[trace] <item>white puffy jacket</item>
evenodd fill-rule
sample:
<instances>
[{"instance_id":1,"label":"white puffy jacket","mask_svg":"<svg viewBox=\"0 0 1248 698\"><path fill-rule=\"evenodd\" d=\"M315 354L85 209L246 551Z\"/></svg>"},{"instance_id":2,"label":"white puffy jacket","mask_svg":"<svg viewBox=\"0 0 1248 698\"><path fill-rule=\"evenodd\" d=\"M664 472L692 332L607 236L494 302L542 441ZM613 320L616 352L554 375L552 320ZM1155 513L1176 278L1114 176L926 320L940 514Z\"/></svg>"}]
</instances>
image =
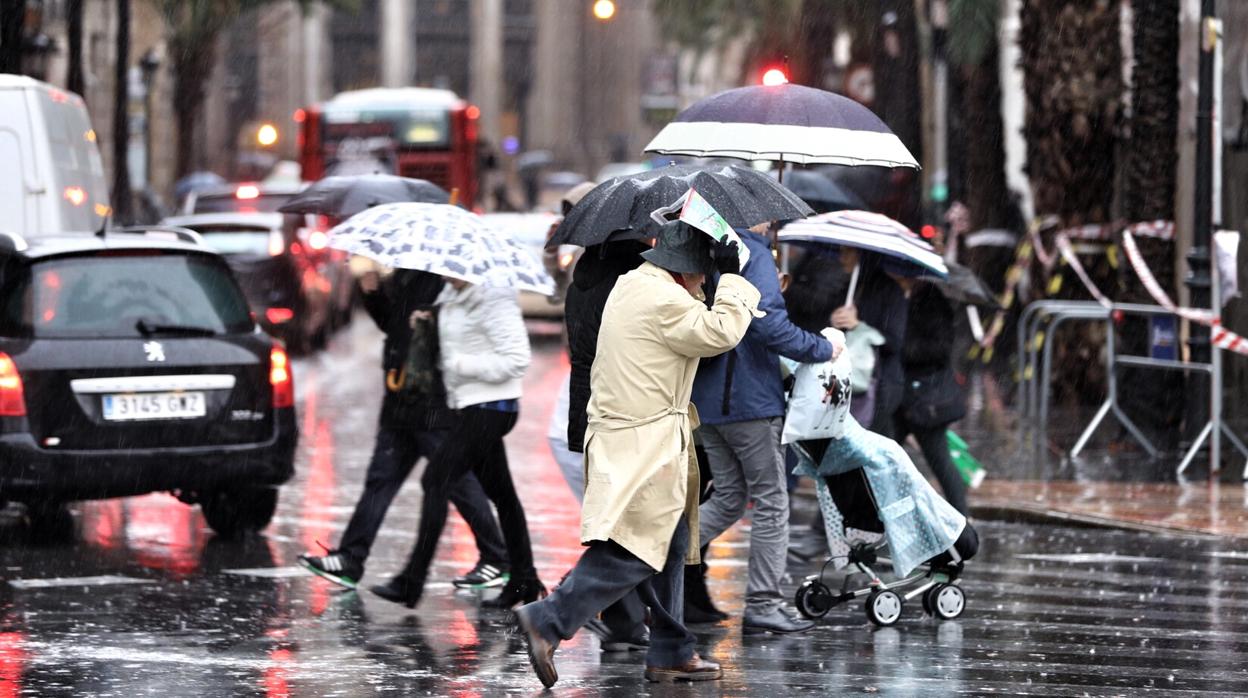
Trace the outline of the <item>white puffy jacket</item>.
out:
<instances>
[{"instance_id":1,"label":"white puffy jacket","mask_svg":"<svg viewBox=\"0 0 1248 698\"><path fill-rule=\"evenodd\" d=\"M447 284L437 299L439 340L443 375L449 408L457 409L488 402L521 398L521 380L530 363L531 355L527 332L519 306L517 294L513 289L471 285L458 290Z\"/></svg>"}]
</instances>

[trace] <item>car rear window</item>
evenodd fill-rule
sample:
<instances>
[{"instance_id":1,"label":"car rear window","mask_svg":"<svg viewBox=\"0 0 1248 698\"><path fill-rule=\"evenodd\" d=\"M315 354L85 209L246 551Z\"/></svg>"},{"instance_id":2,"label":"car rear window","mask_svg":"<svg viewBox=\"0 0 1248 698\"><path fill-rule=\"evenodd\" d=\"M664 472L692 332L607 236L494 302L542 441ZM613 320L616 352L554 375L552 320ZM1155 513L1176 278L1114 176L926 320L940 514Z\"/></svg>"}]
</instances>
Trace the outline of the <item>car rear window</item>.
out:
<instances>
[{"instance_id":1,"label":"car rear window","mask_svg":"<svg viewBox=\"0 0 1248 698\"><path fill-rule=\"evenodd\" d=\"M228 255L250 255L261 256L276 253L280 254L284 247L284 238L281 230L247 225L193 225L185 226L201 234L206 246L221 254Z\"/></svg>"},{"instance_id":2,"label":"car rear window","mask_svg":"<svg viewBox=\"0 0 1248 698\"><path fill-rule=\"evenodd\" d=\"M220 195L197 195L193 208L193 213L274 213L292 197L286 194L262 194L249 198L239 198L236 194Z\"/></svg>"},{"instance_id":3,"label":"car rear window","mask_svg":"<svg viewBox=\"0 0 1248 698\"><path fill-rule=\"evenodd\" d=\"M254 326L246 301L225 264L218 258L202 255L151 251L54 258L36 262L12 291L6 293L5 324L8 331L42 338L139 337L139 320L150 326L176 326L200 328L226 334L250 332Z\"/></svg>"}]
</instances>

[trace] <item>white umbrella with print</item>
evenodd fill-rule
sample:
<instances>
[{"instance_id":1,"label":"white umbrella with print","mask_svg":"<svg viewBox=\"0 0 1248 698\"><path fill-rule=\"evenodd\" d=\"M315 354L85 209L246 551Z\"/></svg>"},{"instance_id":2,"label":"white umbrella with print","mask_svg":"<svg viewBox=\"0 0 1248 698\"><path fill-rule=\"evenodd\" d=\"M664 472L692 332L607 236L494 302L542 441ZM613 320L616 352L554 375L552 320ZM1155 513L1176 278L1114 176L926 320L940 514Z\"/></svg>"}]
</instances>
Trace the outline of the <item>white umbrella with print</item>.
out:
<instances>
[{"instance_id":1,"label":"white umbrella with print","mask_svg":"<svg viewBox=\"0 0 1248 698\"><path fill-rule=\"evenodd\" d=\"M372 207L352 217L330 230L330 247L366 257L386 266L427 272L480 285L506 287L552 295L555 289L554 281L523 245L489 225L481 216L452 205L420 203L396 203Z\"/></svg>"}]
</instances>

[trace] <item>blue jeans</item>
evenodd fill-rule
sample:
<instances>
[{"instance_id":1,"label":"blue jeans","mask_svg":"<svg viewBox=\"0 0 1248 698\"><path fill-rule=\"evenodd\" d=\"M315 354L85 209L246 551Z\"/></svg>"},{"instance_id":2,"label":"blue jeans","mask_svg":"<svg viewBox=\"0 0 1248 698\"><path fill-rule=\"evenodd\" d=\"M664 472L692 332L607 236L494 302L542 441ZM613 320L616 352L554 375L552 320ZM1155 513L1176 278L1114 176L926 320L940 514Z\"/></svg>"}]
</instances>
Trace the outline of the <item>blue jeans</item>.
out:
<instances>
[{"instance_id":1,"label":"blue jeans","mask_svg":"<svg viewBox=\"0 0 1248 698\"><path fill-rule=\"evenodd\" d=\"M608 606L620 600L635 589L643 602L651 608L651 640L646 659L647 666L672 667L683 665L693 657L696 638L683 624L684 592L684 559L690 542L687 521L683 517L674 530L664 569L656 575L651 567L613 541L592 543L562 583L544 600L528 605L535 630L550 642L571 639L583 625Z\"/></svg>"}]
</instances>

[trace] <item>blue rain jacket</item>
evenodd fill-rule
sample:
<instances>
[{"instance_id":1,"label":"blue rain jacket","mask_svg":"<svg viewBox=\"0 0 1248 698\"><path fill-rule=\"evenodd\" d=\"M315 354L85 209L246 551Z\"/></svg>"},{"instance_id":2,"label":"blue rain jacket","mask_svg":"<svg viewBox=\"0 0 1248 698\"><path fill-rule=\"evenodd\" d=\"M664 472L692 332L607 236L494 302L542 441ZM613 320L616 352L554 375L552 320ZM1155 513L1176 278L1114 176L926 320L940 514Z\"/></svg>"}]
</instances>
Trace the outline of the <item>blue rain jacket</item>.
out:
<instances>
[{"instance_id":1,"label":"blue rain jacket","mask_svg":"<svg viewBox=\"0 0 1248 698\"><path fill-rule=\"evenodd\" d=\"M815 363L830 360L833 346L826 338L800 329L789 320L767 236L738 229L738 233L749 250L750 258L741 275L761 293L758 309L767 315L753 319L743 340L730 352L702 361L698 369L692 395L701 423L713 425L784 416L786 406L779 363L779 355L804 363ZM708 297L714 297L714 286L717 280L708 278Z\"/></svg>"}]
</instances>

